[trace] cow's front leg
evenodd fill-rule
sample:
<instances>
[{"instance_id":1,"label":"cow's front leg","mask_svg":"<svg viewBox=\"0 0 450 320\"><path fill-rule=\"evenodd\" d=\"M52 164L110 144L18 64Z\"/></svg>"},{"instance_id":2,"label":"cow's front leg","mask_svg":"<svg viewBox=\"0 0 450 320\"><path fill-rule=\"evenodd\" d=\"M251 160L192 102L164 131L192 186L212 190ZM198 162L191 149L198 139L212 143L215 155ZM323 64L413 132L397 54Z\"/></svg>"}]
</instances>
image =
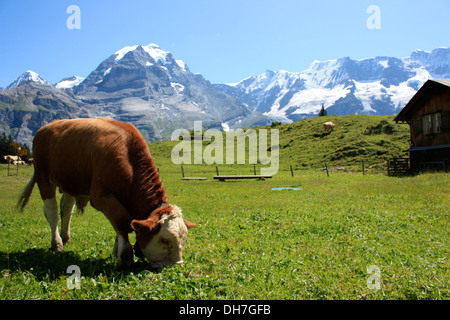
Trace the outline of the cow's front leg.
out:
<instances>
[{"instance_id":1,"label":"cow's front leg","mask_svg":"<svg viewBox=\"0 0 450 320\"><path fill-rule=\"evenodd\" d=\"M44 200L44 213L47 220L50 226L51 230L52 237L51 244L51 250L55 251L63 251L63 243L58 231L58 211L57 202L55 197Z\"/></svg>"},{"instance_id":2,"label":"cow's front leg","mask_svg":"<svg viewBox=\"0 0 450 320\"><path fill-rule=\"evenodd\" d=\"M134 246L134 254L139 258L144 259L144 255L140 247L138 242L136 240L136 242Z\"/></svg>"},{"instance_id":3,"label":"cow's front leg","mask_svg":"<svg viewBox=\"0 0 450 320\"><path fill-rule=\"evenodd\" d=\"M115 243L113 253L117 258L118 259L117 268L121 269L130 268L133 263L133 250L132 246L129 241L128 236L128 234L122 235L124 234L117 234Z\"/></svg>"},{"instance_id":4,"label":"cow's front leg","mask_svg":"<svg viewBox=\"0 0 450 320\"><path fill-rule=\"evenodd\" d=\"M118 258L117 268L122 269L130 267L133 263L133 248L129 241L128 234L131 229L130 225L131 223L128 213L119 201L112 195L100 196L93 195L91 198L91 204L98 210L103 212L113 226L116 232L116 237L113 251L113 255Z\"/></svg>"}]
</instances>

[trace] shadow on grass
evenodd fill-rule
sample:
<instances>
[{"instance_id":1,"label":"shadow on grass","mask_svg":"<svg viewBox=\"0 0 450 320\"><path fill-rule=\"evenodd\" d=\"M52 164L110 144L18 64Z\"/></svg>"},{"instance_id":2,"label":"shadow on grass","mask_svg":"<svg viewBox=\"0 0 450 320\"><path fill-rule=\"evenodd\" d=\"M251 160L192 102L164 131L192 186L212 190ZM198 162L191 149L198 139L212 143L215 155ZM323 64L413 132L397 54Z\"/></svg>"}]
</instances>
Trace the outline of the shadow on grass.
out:
<instances>
[{"instance_id":1,"label":"shadow on grass","mask_svg":"<svg viewBox=\"0 0 450 320\"><path fill-rule=\"evenodd\" d=\"M79 267L83 276L94 277L101 274L105 275L118 274L126 275L132 273L138 273L145 270L157 273L159 270L151 269L149 264L140 259L136 262L129 269L123 270L116 269L116 264L117 260L111 257L107 258L91 257L83 258L79 255L71 251L53 252L48 249L38 248L33 248L23 251L11 252L9 253L0 251L0 270L8 270L13 273L26 271L34 275L39 280L49 277L52 279L57 279L61 276L72 274L72 272L67 273L67 268L73 264Z\"/></svg>"}]
</instances>

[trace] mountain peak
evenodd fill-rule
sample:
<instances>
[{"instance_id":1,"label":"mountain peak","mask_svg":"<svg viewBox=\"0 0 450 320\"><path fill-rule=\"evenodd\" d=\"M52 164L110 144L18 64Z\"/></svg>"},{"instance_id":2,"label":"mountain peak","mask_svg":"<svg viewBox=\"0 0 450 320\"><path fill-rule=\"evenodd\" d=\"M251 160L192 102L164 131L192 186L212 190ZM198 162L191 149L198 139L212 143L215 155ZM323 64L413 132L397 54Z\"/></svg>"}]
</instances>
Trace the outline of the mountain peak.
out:
<instances>
[{"instance_id":1,"label":"mountain peak","mask_svg":"<svg viewBox=\"0 0 450 320\"><path fill-rule=\"evenodd\" d=\"M150 44L142 47L154 60L164 65L168 62L168 58L170 54L170 52L165 51L160 48L157 44L152 43Z\"/></svg>"},{"instance_id":2,"label":"mountain peak","mask_svg":"<svg viewBox=\"0 0 450 320\"><path fill-rule=\"evenodd\" d=\"M80 84L84 79L84 78L76 76L72 76L72 77L65 78L55 84L55 87L59 89L67 89L72 88Z\"/></svg>"},{"instance_id":3,"label":"mountain peak","mask_svg":"<svg viewBox=\"0 0 450 320\"><path fill-rule=\"evenodd\" d=\"M135 46L128 46L124 47L116 52L115 53L116 57L115 58L116 62L117 60L121 60L128 52L133 51L137 49L138 45L133 45Z\"/></svg>"},{"instance_id":4,"label":"mountain peak","mask_svg":"<svg viewBox=\"0 0 450 320\"><path fill-rule=\"evenodd\" d=\"M51 85L48 81L44 80L40 75L35 72L31 70L27 70L27 71L20 75L16 80L6 87L6 90L12 89L16 87L17 87L23 83L32 82L34 82L46 85Z\"/></svg>"},{"instance_id":5,"label":"mountain peak","mask_svg":"<svg viewBox=\"0 0 450 320\"><path fill-rule=\"evenodd\" d=\"M149 54L152 59L161 65L171 64L169 63L174 62L184 71L188 70L184 60L175 60L170 52L161 49L158 44L153 43L149 43L151 44L143 46L139 45L127 46L119 50L114 54L116 54L115 61L119 61L129 52L137 50L138 48L142 48L145 52ZM150 63L146 64L150 66Z\"/></svg>"}]
</instances>

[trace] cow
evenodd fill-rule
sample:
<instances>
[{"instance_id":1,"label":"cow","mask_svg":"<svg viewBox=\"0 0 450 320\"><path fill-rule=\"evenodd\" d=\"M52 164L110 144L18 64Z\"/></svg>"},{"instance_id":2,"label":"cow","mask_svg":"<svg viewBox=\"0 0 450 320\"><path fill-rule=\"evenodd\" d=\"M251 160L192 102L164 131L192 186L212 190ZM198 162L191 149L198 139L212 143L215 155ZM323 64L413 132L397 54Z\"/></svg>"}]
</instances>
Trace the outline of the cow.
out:
<instances>
[{"instance_id":1,"label":"cow","mask_svg":"<svg viewBox=\"0 0 450 320\"><path fill-rule=\"evenodd\" d=\"M182 247L187 235L187 229L196 225L184 219L180 207L168 203L166 193L146 142L133 125L108 119L87 119L56 120L38 130L33 141L34 163L34 175L19 197L18 208L23 210L28 201L35 183L37 183L44 206L44 214L50 226L52 235L51 250L62 251L64 245L70 241L70 222L75 205L82 212L89 201L96 210L103 212L111 223L116 233L113 255L118 258L117 267L121 269L130 267L133 262L133 248L129 241L128 234L136 231L135 255L148 259L152 268L160 268L182 263ZM57 187L62 194L60 203L61 233L58 233L58 207L55 195Z\"/></svg>"},{"instance_id":2,"label":"cow","mask_svg":"<svg viewBox=\"0 0 450 320\"><path fill-rule=\"evenodd\" d=\"M16 155L17 156L11 155L6 155L5 154L4 159L8 164L11 164L16 165L18 161L21 161L21 158L20 157Z\"/></svg>"},{"instance_id":3,"label":"cow","mask_svg":"<svg viewBox=\"0 0 450 320\"><path fill-rule=\"evenodd\" d=\"M324 129L326 132L330 132L334 129L335 125L334 123L330 121L331 122L326 122L323 124L324 128Z\"/></svg>"}]
</instances>

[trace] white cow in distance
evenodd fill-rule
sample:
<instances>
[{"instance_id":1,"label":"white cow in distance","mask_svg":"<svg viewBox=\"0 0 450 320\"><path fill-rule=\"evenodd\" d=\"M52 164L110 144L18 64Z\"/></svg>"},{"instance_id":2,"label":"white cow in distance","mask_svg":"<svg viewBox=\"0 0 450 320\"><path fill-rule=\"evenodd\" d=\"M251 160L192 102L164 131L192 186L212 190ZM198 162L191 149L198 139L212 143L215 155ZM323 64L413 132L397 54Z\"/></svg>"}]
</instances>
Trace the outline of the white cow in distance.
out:
<instances>
[{"instance_id":1,"label":"white cow in distance","mask_svg":"<svg viewBox=\"0 0 450 320\"><path fill-rule=\"evenodd\" d=\"M20 162L23 160L18 156L10 155L6 155L5 157L4 155L4 159L7 163L15 165L20 164Z\"/></svg>"},{"instance_id":2,"label":"white cow in distance","mask_svg":"<svg viewBox=\"0 0 450 320\"><path fill-rule=\"evenodd\" d=\"M324 129L326 132L330 132L334 129L335 125L334 123L330 121L331 122L326 122L323 124L324 128Z\"/></svg>"}]
</instances>

